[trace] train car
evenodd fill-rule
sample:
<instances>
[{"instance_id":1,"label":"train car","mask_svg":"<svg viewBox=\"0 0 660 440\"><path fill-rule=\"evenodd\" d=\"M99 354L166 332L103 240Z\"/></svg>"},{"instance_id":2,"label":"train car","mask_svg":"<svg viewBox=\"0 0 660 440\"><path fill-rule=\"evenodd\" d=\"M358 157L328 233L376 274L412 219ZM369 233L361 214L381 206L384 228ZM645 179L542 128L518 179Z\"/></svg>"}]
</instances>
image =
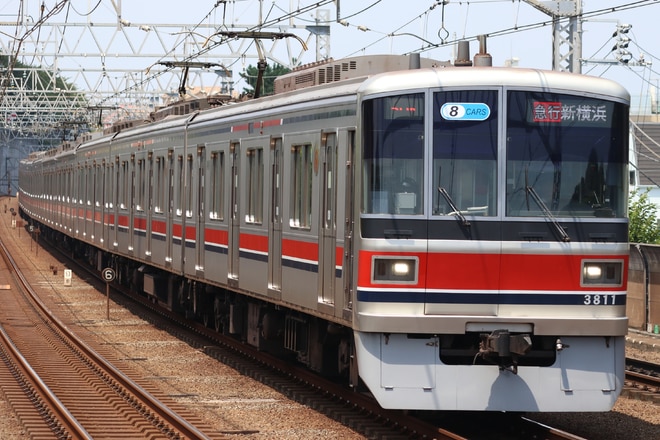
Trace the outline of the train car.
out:
<instances>
[{"instance_id":1,"label":"train car","mask_svg":"<svg viewBox=\"0 0 660 440\"><path fill-rule=\"evenodd\" d=\"M163 304L259 348L292 357L323 374L345 376L356 390L367 389L383 407L395 409L501 411L608 411L623 387L626 316L629 95L623 87L605 79L535 69L455 66L424 59L409 68L411 56L370 56L323 63L297 70L276 80L276 95L175 115L114 132L20 162L20 212L47 235L90 260L97 268L114 267L121 282Z\"/></svg>"}]
</instances>

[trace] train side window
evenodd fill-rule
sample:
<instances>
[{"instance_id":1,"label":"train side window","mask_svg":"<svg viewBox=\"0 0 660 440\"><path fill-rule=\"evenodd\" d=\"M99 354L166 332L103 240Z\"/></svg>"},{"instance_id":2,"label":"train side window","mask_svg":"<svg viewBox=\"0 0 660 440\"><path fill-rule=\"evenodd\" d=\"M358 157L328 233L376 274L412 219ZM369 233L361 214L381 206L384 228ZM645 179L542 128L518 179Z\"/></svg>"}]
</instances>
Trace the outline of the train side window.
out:
<instances>
[{"instance_id":1,"label":"train side window","mask_svg":"<svg viewBox=\"0 0 660 440\"><path fill-rule=\"evenodd\" d=\"M261 148L248 149L246 153L247 159L247 198L246 223L254 223L261 224L263 220L263 190L264 186L263 151L262 147Z\"/></svg>"},{"instance_id":2,"label":"train side window","mask_svg":"<svg viewBox=\"0 0 660 440\"><path fill-rule=\"evenodd\" d=\"M92 165L88 164L85 167L85 198L87 207L92 205L92 199L94 195L93 192L93 182Z\"/></svg>"},{"instance_id":3,"label":"train side window","mask_svg":"<svg viewBox=\"0 0 660 440\"><path fill-rule=\"evenodd\" d=\"M98 208L101 207L103 195L102 190L103 186L103 174L104 166L98 163L95 163L94 170L94 206Z\"/></svg>"},{"instance_id":4,"label":"train side window","mask_svg":"<svg viewBox=\"0 0 660 440\"><path fill-rule=\"evenodd\" d=\"M211 169L210 208L209 218L212 220L224 220L224 178L225 172L224 167L225 161L224 152L220 151L211 152Z\"/></svg>"},{"instance_id":5,"label":"train side window","mask_svg":"<svg viewBox=\"0 0 660 440\"><path fill-rule=\"evenodd\" d=\"M187 189L185 206L187 218L192 218L193 194L193 187L192 183L193 175L193 166L194 164L193 159L193 155L187 155L187 161L186 183L185 188Z\"/></svg>"},{"instance_id":6,"label":"train side window","mask_svg":"<svg viewBox=\"0 0 660 440\"><path fill-rule=\"evenodd\" d=\"M176 172L177 174L174 178L172 183L174 187L174 206L176 210L175 212L177 216L182 216L182 184L176 184L173 182L179 182L183 183L183 172L184 168L183 160L183 156L179 155L177 158L177 168Z\"/></svg>"},{"instance_id":7,"label":"train side window","mask_svg":"<svg viewBox=\"0 0 660 440\"><path fill-rule=\"evenodd\" d=\"M74 182L72 169L70 167L66 170L65 187L65 192L66 196L65 201L67 203L72 203L73 199L73 193L74 195L73 188Z\"/></svg>"},{"instance_id":8,"label":"train side window","mask_svg":"<svg viewBox=\"0 0 660 440\"><path fill-rule=\"evenodd\" d=\"M136 181L137 185L136 192L136 211L144 211L145 189L145 162L143 159L139 159L137 166L137 177Z\"/></svg>"},{"instance_id":9,"label":"train side window","mask_svg":"<svg viewBox=\"0 0 660 440\"><path fill-rule=\"evenodd\" d=\"M150 152L148 156L147 176L146 191L145 195L146 209L151 212L153 210L154 202L154 196L153 192L154 184L154 166L153 157Z\"/></svg>"},{"instance_id":10,"label":"train side window","mask_svg":"<svg viewBox=\"0 0 660 440\"><path fill-rule=\"evenodd\" d=\"M159 213L163 213L164 205L164 197L166 189L165 172L165 159L162 157L156 157L156 170L155 183L154 190L156 191L154 195L154 212Z\"/></svg>"},{"instance_id":11,"label":"train side window","mask_svg":"<svg viewBox=\"0 0 660 440\"><path fill-rule=\"evenodd\" d=\"M304 144L302 145L293 145L292 147L291 200L290 227L309 229L311 227L312 195L312 148L311 144Z\"/></svg>"},{"instance_id":12,"label":"train side window","mask_svg":"<svg viewBox=\"0 0 660 440\"><path fill-rule=\"evenodd\" d=\"M121 187L119 194L120 199L118 204L120 209L127 209L127 203L129 199L130 176L129 171L129 166L128 161L122 161L121 166L121 179L120 183Z\"/></svg>"},{"instance_id":13,"label":"train side window","mask_svg":"<svg viewBox=\"0 0 660 440\"><path fill-rule=\"evenodd\" d=\"M77 202L80 206L84 204L85 189L84 172L84 168L79 168L77 172L78 187L77 194Z\"/></svg>"},{"instance_id":14,"label":"train side window","mask_svg":"<svg viewBox=\"0 0 660 440\"><path fill-rule=\"evenodd\" d=\"M114 162L110 162L105 164L106 168L105 179L105 207L111 210L114 206L114 195L115 185L113 181L114 175Z\"/></svg>"}]
</instances>

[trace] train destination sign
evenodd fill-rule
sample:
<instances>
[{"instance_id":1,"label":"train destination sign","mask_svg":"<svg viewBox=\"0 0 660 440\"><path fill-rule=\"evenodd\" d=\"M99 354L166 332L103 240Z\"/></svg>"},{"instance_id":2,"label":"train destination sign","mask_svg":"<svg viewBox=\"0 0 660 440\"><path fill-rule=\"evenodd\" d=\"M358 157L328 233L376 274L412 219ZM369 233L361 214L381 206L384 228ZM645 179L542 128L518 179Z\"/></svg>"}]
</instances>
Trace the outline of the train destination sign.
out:
<instances>
[{"instance_id":1,"label":"train destination sign","mask_svg":"<svg viewBox=\"0 0 660 440\"><path fill-rule=\"evenodd\" d=\"M577 102L555 101L531 101L530 116L531 121L535 123L576 123L593 125L594 124L606 124L611 113L611 103L595 103L591 102L587 104Z\"/></svg>"}]
</instances>

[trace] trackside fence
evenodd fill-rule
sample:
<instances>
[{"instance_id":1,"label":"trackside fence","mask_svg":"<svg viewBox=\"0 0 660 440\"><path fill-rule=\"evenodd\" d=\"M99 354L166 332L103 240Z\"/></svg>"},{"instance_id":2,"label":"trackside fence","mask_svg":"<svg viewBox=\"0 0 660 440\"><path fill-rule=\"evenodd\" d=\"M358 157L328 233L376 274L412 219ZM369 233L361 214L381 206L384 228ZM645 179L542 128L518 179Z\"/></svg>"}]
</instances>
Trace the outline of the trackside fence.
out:
<instances>
[{"instance_id":1,"label":"trackside fence","mask_svg":"<svg viewBox=\"0 0 660 440\"><path fill-rule=\"evenodd\" d=\"M627 313L630 328L660 334L660 245L637 244L631 243L628 278Z\"/></svg>"}]
</instances>

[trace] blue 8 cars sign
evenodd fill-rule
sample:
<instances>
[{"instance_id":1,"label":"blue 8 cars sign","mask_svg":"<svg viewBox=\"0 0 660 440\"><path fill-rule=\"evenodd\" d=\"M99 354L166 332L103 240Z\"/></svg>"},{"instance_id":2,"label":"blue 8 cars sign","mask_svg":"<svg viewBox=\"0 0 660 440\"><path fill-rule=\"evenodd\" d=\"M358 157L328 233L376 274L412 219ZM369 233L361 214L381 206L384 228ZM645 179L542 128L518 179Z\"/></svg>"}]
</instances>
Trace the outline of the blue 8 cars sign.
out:
<instances>
[{"instance_id":1,"label":"blue 8 cars sign","mask_svg":"<svg viewBox=\"0 0 660 440\"><path fill-rule=\"evenodd\" d=\"M490 115L490 109L488 105L484 103L453 103L449 102L442 105L440 112L442 117L447 120L468 121L479 121L486 120Z\"/></svg>"}]
</instances>

